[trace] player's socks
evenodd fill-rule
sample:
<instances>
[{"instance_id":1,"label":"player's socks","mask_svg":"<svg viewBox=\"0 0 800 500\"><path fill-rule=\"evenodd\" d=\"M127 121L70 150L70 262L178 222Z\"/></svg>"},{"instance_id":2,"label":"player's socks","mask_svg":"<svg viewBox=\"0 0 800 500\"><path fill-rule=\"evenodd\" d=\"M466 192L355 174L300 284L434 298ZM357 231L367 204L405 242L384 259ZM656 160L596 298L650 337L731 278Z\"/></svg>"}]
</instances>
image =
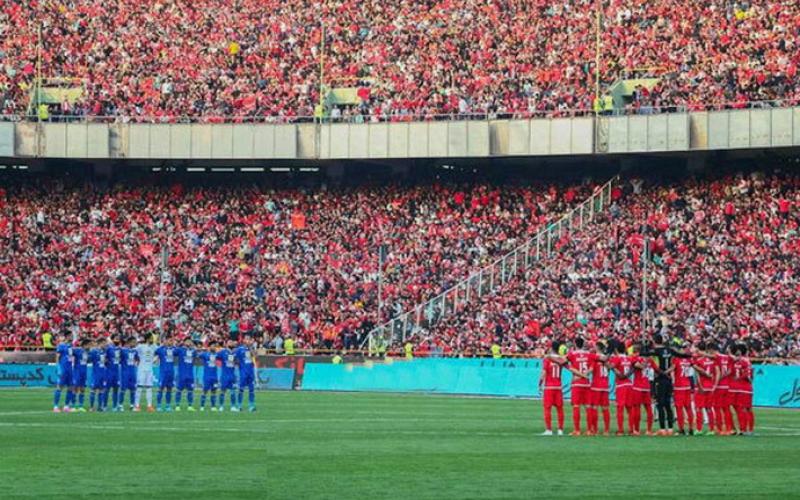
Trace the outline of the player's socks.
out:
<instances>
[{"instance_id":1,"label":"player's socks","mask_svg":"<svg viewBox=\"0 0 800 500\"><path fill-rule=\"evenodd\" d=\"M735 430L733 423L733 414L730 407L726 406L723 411L724 417L725 419L726 431L732 434Z\"/></svg>"},{"instance_id":2,"label":"player's socks","mask_svg":"<svg viewBox=\"0 0 800 500\"><path fill-rule=\"evenodd\" d=\"M646 417L647 431L648 433L652 433L654 418L654 416L652 406L648 405L646 407Z\"/></svg>"},{"instance_id":3,"label":"player's socks","mask_svg":"<svg viewBox=\"0 0 800 500\"><path fill-rule=\"evenodd\" d=\"M714 427L718 432L722 432L724 428L723 429L724 421L724 417L723 412L721 408L714 408Z\"/></svg>"},{"instance_id":4,"label":"player's socks","mask_svg":"<svg viewBox=\"0 0 800 500\"><path fill-rule=\"evenodd\" d=\"M130 406L133 407L138 406L137 393L137 392L132 390L130 391L129 402Z\"/></svg>"},{"instance_id":5,"label":"player's socks","mask_svg":"<svg viewBox=\"0 0 800 500\"><path fill-rule=\"evenodd\" d=\"M624 407L618 405L616 408L616 412L617 430L618 433L624 433L624 418L625 414L624 411Z\"/></svg>"},{"instance_id":6,"label":"player's socks","mask_svg":"<svg viewBox=\"0 0 800 500\"><path fill-rule=\"evenodd\" d=\"M632 411L629 415L630 425L630 429L632 433L634 432L638 433L640 429L640 421L641 417L640 413L642 408L638 405L631 408Z\"/></svg>"},{"instance_id":7,"label":"player's socks","mask_svg":"<svg viewBox=\"0 0 800 500\"><path fill-rule=\"evenodd\" d=\"M65 402L65 406L69 406L73 405L74 401L74 393L72 390L68 390L66 395Z\"/></svg>"},{"instance_id":8,"label":"player's socks","mask_svg":"<svg viewBox=\"0 0 800 500\"><path fill-rule=\"evenodd\" d=\"M93 390L89 395L89 405L92 410L95 406L96 393Z\"/></svg>"},{"instance_id":9,"label":"player's socks","mask_svg":"<svg viewBox=\"0 0 800 500\"><path fill-rule=\"evenodd\" d=\"M544 417L545 429L548 431L552 431L552 420L551 409L552 408L548 407L544 409Z\"/></svg>"},{"instance_id":10,"label":"player's socks","mask_svg":"<svg viewBox=\"0 0 800 500\"><path fill-rule=\"evenodd\" d=\"M755 415L753 410L752 408L748 408L748 416L749 432L754 432Z\"/></svg>"},{"instance_id":11,"label":"player's socks","mask_svg":"<svg viewBox=\"0 0 800 500\"><path fill-rule=\"evenodd\" d=\"M153 398L153 393L152 388L147 388L146 393L146 399L148 407L152 407L154 405L152 404Z\"/></svg>"},{"instance_id":12,"label":"player's socks","mask_svg":"<svg viewBox=\"0 0 800 500\"><path fill-rule=\"evenodd\" d=\"M207 397L205 393L202 393L200 399L200 406L201 408L205 408Z\"/></svg>"},{"instance_id":13,"label":"player's socks","mask_svg":"<svg viewBox=\"0 0 800 500\"><path fill-rule=\"evenodd\" d=\"M160 389L159 389L157 393L157 406L160 408L162 405L163 398L164 394L163 393L164 391Z\"/></svg>"},{"instance_id":14,"label":"player's socks","mask_svg":"<svg viewBox=\"0 0 800 500\"><path fill-rule=\"evenodd\" d=\"M78 404L81 408L84 407L85 397L84 392L80 392L78 396Z\"/></svg>"},{"instance_id":15,"label":"player's socks","mask_svg":"<svg viewBox=\"0 0 800 500\"><path fill-rule=\"evenodd\" d=\"M559 432L562 432L564 427L564 422L565 418L564 411L562 406L558 406L556 407L557 413L557 421Z\"/></svg>"},{"instance_id":16,"label":"player's socks","mask_svg":"<svg viewBox=\"0 0 800 500\"><path fill-rule=\"evenodd\" d=\"M113 391L113 400L114 408L118 408L120 404L120 393L118 388L114 388Z\"/></svg>"},{"instance_id":17,"label":"player's socks","mask_svg":"<svg viewBox=\"0 0 800 500\"><path fill-rule=\"evenodd\" d=\"M212 393L210 397L211 407L215 408L216 406L216 402L217 398L215 394Z\"/></svg>"},{"instance_id":18,"label":"player's socks","mask_svg":"<svg viewBox=\"0 0 800 500\"><path fill-rule=\"evenodd\" d=\"M187 404L189 407L193 407L194 403L194 391L190 390L188 391L187 392Z\"/></svg>"},{"instance_id":19,"label":"player's socks","mask_svg":"<svg viewBox=\"0 0 800 500\"><path fill-rule=\"evenodd\" d=\"M579 432L581 431L581 427L580 408L579 406L573 406L572 411L572 415L574 431Z\"/></svg>"},{"instance_id":20,"label":"player's socks","mask_svg":"<svg viewBox=\"0 0 800 500\"><path fill-rule=\"evenodd\" d=\"M166 406L168 410L171 406L172 396L172 391L168 391L170 390L166 391L166 398L165 396L166 402Z\"/></svg>"},{"instance_id":21,"label":"player's socks","mask_svg":"<svg viewBox=\"0 0 800 500\"><path fill-rule=\"evenodd\" d=\"M182 392L184 391L176 391L175 396L175 404L176 408L179 407L180 407L182 399Z\"/></svg>"},{"instance_id":22,"label":"player's socks","mask_svg":"<svg viewBox=\"0 0 800 500\"><path fill-rule=\"evenodd\" d=\"M610 410L607 406L602 409L603 420L604 426L604 431L605 433L609 433L611 429L610 428Z\"/></svg>"},{"instance_id":23,"label":"player's socks","mask_svg":"<svg viewBox=\"0 0 800 500\"><path fill-rule=\"evenodd\" d=\"M55 407L59 407L60 403L62 389L57 389L54 391L53 400L53 406Z\"/></svg>"}]
</instances>

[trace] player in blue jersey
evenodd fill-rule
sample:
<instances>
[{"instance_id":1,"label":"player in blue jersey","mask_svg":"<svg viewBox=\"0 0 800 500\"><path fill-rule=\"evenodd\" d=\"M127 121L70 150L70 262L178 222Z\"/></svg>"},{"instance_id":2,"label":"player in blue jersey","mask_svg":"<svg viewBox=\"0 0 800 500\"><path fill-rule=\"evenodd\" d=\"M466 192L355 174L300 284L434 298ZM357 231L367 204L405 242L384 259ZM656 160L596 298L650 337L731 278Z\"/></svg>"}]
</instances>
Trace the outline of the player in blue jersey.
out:
<instances>
[{"instance_id":1,"label":"player in blue jersey","mask_svg":"<svg viewBox=\"0 0 800 500\"><path fill-rule=\"evenodd\" d=\"M129 399L130 409L133 410L135 406L135 398L137 386L137 367L138 357L136 351L136 338L130 337L125 340L125 345L121 350L121 368L120 372L121 379L120 384L121 388L119 400L120 411L123 411L124 405L124 397L127 390L129 393Z\"/></svg>"},{"instance_id":2,"label":"player in blue jersey","mask_svg":"<svg viewBox=\"0 0 800 500\"><path fill-rule=\"evenodd\" d=\"M59 408L61 395L62 391L67 390L63 411L70 412L70 405L74 397L72 389L73 379L72 368L74 363L73 358L73 350L71 344L65 339L64 335L60 334L57 337L56 361L58 368L58 382L57 387L54 392L54 406L53 411L57 413L62 410Z\"/></svg>"},{"instance_id":3,"label":"player in blue jersey","mask_svg":"<svg viewBox=\"0 0 800 500\"><path fill-rule=\"evenodd\" d=\"M210 395L210 403L211 411L217 411L216 401L217 397L218 375L218 364L216 354L218 343L214 341L209 343L208 350L202 352L198 355L202 362L203 370L203 392L201 396L200 407L200 411L205 411L206 401Z\"/></svg>"},{"instance_id":4,"label":"player in blue jersey","mask_svg":"<svg viewBox=\"0 0 800 500\"><path fill-rule=\"evenodd\" d=\"M110 409L115 412L120 411L119 395L121 372L121 350L118 346L119 338L116 336L111 336L106 347L106 390L104 396L104 406L108 406L108 397L111 396L111 404Z\"/></svg>"},{"instance_id":5,"label":"player in blue jersey","mask_svg":"<svg viewBox=\"0 0 800 500\"><path fill-rule=\"evenodd\" d=\"M249 412L256 412L255 399L255 385L256 369L253 350L253 340L251 336L245 336L243 341L244 343L235 349L234 353L239 369L239 378L238 407L241 411L243 402L244 392L246 387L248 391Z\"/></svg>"},{"instance_id":6,"label":"player in blue jersey","mask_svg":"<svg viewBox=\"0 0 800 500\"><path fill-rule=\"evenodd\" d=\"M91 343L88 339L84 339L79 342L79 346L73 349L74 358L73 371L73 388L77 402L76 410L80 412L87 412L84 407L85 399L85 391L87 383L87 379L89 358L89 354L88 350Z\"/></svg>"},{"instance_id":7,"label":"player in blue jersey","mask_svg":"<svg viewBox=\"0 0 800 500\"><path fill-rule=\"evenodd\" d=\"M235 358L233 350L235 346L235 342L229 339L228 346L216 352L216 358L219 362L221 367L220 384L219 411L224 411L224 406L225 392L229 390L230 396L230 408L233 412L238 411L236 400Z\"/></svg>"},{"instance_id":8,"label":"player in blue jersey","mask_svg":"<svg viewBox=\"0 0 800 500\"><path fill-rule=\"evenodd\" d=\"M174 387L176 350L173 339L165 338L161 346L156 349L155 353L156 361L159 366L159 389L157 395L157 411L171 411L172 391ZM166 392L166 407L162 407L162 402L164 398L164 392Z\"/></svg>"},{"instance_id":9,"label":"player in blue jersey","mask_svg":"<svg viewBox=\"0 0 800 500\"><path fill-rule=\"evenodd\" d=\"M92 391L90 394L90 411L104 411L105 407L103 403L104 399L106 378L105 374L106 360L106 351L99 340L92 343L92 347L89 354L89 360L92 370ZM95 400L98 406L95 409Z\"/></svg>"},{"instance_id":10,"label":"player in blue jersey","mask_svg":"<svg viewBox=\"0 0 800 500\"><path fill-rule=\"evenodd\" d=\"M195 411L193 406L194 398L194 362L197 356L192 339L188 336L184 341L183 345L176 348L176 355L178 362L178 376L176 388L175 403L175 411L180 411L183 390L187 392L187 411Z\"/></svg>"}]
</instances>

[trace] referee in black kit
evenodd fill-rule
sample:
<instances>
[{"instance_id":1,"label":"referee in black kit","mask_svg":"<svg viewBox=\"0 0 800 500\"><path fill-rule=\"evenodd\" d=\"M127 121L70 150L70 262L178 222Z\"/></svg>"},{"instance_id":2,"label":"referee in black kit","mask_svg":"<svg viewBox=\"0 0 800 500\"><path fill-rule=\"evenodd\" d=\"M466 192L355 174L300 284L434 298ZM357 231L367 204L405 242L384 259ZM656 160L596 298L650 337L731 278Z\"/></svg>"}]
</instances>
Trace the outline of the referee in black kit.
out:
<instances>
[{"instance_id":1,"label":"referee in black kit","mask_svg":"<svg viewBox=\"0 0 800 500\"><path fill-rule=\"evenodd\" d=\"M674 415L672 407L673 386L671 376L673 365L673 357L688 358L691 356L667 345L667 337L662 333L654 334L652 346L645 345L641 356L656 358L660 370L654 375L654 383L656 406L658 414L659 426L662 432L672 431L674 424Z\"/></svg>"}]
</instances>

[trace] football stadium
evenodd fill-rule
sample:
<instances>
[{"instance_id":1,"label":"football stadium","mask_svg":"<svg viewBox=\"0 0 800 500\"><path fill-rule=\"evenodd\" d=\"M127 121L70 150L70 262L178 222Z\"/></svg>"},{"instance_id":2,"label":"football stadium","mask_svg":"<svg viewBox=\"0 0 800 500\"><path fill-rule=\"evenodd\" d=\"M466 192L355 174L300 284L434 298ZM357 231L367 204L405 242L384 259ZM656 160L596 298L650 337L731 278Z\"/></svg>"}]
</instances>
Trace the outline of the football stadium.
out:
<instances>
[{"instance_id":1,"label":"football stadium","mask_svg":"<svg viewBox=\"0 0 800 500\"><path fill-rule=\"evenodd\" d=\"M799 498L795 483L800 463L800 1L469 0L156 0L0 0L0 473L3 498L414 498Z\"/></svg>"}]
</instances>

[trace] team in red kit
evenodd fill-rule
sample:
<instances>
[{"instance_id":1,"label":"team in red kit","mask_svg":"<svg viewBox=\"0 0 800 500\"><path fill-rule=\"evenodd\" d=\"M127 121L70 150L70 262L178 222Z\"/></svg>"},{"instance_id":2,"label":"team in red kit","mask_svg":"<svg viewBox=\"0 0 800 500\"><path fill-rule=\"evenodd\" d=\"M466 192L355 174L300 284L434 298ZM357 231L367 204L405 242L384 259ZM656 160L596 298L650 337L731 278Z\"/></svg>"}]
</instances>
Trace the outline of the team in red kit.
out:
<instances>
[{"instance_id":1,"label":"team in red kit","mask_svg":"<svg viewBox=\"0 0 800 500\"><path fill-rule=\"evenodd\" d=\"M621 343L597 341L592 352L588 350L584 339L578 337L569 351L558 340L552 343L550 352L543 360L540 388L543 396L545 435L564 435L564 400L562 374L563 370L571 371L570 397L573 425L572 436L601 434L599 421L602 414L602 435L612 434L610 409L611 373L615 381L613 385L616 411L616 435L641 435L642 410L645 415L645 435L675 435L675 429L653 430L654 418L652 388L654 376L668 376L672 383L672 399L677 420L677 434L748 435L754 431L754 415L752 407L753 388L753 371L745 346L736 344L723 353L715 341L702 341L679 351L679 357L674 357L668 369L662 370L652 357L642 355L642 345L637 344L627 347ZM555 429L552 420L552 409L556 410L557 420ZM582 428L582 413L585 414L586 429Z\"/></svg>"}]
</instances>

